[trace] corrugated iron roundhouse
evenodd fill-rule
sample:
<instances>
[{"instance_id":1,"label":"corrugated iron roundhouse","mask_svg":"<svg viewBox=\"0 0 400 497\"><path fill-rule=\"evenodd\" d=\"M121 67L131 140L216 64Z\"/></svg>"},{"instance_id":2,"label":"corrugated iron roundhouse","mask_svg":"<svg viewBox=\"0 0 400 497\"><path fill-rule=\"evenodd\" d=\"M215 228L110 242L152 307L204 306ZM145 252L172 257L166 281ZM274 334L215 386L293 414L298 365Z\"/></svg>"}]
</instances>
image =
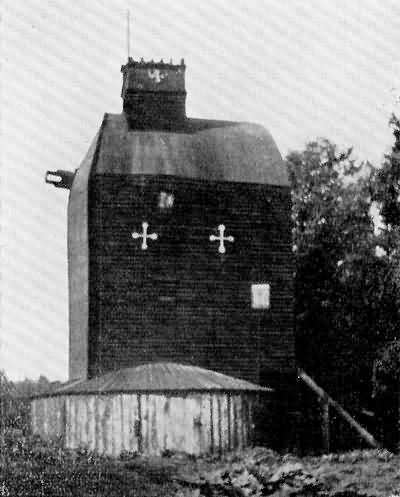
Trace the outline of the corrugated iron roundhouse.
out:
<instances>
[{"instance_id":1,"label":"corrugated iron roundhouse","mask_svg":"<svg viewBox=\"0 0 400 497\"><path fill-rule=\"evenodd\" d=\"M145 364L176 363L203 368L262 386L274 386L276 396L285 397L294 366L293 271L291 241L291 204L287 173L280 154L270 134L260 125L244 123L186 118L185 65L129 61L123 67L123 114L105 114L102 124L86 156L74 175L60 171L48 172L46 180L60 187L70 188L68 211L68 241L70 313L70 341L69 370L70 380L78 380L80 396L87 388L93 393L93 381L126 368L134 375L135 367ZM178 368L176 391L180 389L186 373ZM264 420L272 416L271 412L264 412Z\"/></svg>"}]
</instances>

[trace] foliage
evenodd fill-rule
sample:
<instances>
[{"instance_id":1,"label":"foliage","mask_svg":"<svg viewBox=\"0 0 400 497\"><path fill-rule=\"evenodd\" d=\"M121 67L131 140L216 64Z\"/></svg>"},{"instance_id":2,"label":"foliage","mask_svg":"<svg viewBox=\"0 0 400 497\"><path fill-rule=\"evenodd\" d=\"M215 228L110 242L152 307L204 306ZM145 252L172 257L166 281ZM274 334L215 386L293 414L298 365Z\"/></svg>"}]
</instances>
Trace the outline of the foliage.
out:
<instances>
[{"instance_id":1,"label":"foliage","mask_svg":"<svg viewBox=\"0 0 400 497\"><path fill-rule=\"evenodd\" d=\"M400 309L400 120L393 114L388 124L391 126L394 140L390 154L386 155L381 168L375 172L372 192L374 200L378 203L382 221L379 238L379 244L384 251L384 256L390 269L388 277L394 298L393 309ZM397 385L400 380L400 363L399 359L400 343L399 333L400 327L399 317L392 314L390 332L387 342L380 349L375 365L375 389L378 393L383 389L397 392Z\"/></svg>"},{"instance_id":2,"label":"foliage","mask_svg":"<svg viewBox=\"0 0 400 497\"><path fill-rule=\"evenodd\" d=\"M222 457L208 456L197 458L173 455L167 458L147 458L126 454L123 460L89 453L82 451L71 451L61 448L57 443L46 443L35 437L17 437L7 436L5 446L0 458L0 496L37 497L47 496L68 497L82 496L91 497L140 497L217 496L268 495L273 496L306 495L318 497L352 495L375 495L381 497L398 492L400 486L399 457L384 451L356 451L340 454L300 458L290 454L278 454L268 449L258 447L237 453L228 453Z\"/></svg>"},{"instance_id":3,"label":"foliage","mask_svg":"<svg viewBox=\"0 0 400 497\"><path fill-rule=\"evenodd\" d=\"M188 471L185 480L188 486L194 487L198 490L183 495L196 497L209 496L248 496L259 497L263 496L280 497L298 496L321 497L348 497L377 496L385 497L391 494L397 494L400 487L400 477L398 470L399 457L383 450L355 451L338 454L331 454L320 457L308 457L300 458L290 454L280 455L266 448L256 447L243 453L234 455L228 454L223 460L207 465L205 461L198 461L197 467Z\"/></svg>"},{"instance_id":4,"label":"foliage","mask_svg":"<svg viewBox=\"0 0 400 497\"><path fill-rule=\"evenodd\" d=\"M45 392L55 386L45 377L41 375L37 381L27 379L17 382L13 382L7 378L5 372L0 370L0 429L3 433L6 430L15 429L27 431L29 424L29 413L30 407L29 400L31 396Z\"/></svg>"},{"instance_id":5,"label":"foliage","mask_svg":"<svg viewBox=\"0 0 400 497\"><path fill-rule=\"evenodd\" d=\"M386 337L388 324L394 312L392 287L388 284L388 262L376 254L377 241L371 211L373 200L371 193L374 171L369 164L356 164L351 149L340 151L329 140L321 139L307 145L304 151L290 153L287 160L292 190L294 229L294 249L296 261L296 309L298 358L301 366L320 381L330 392L347 394L347 401L358 403L362 397L368 398L373 359L377 345Z\"/></svg>"},{"instance_id":6,"label":"foliage","mask_svg":"<svg viewBox=\"0 0 400 497\"><path fill-rule=\"evenodd\" d=\"M400 134L400 120L393 114L389 122L392 129L394 139L394 143L390 154L386 155L381 168L376 171L374 185L374 199L380 203L380 213L386 229L388 232L392 228L400 226Z\"/></svg>"}]
</instances>

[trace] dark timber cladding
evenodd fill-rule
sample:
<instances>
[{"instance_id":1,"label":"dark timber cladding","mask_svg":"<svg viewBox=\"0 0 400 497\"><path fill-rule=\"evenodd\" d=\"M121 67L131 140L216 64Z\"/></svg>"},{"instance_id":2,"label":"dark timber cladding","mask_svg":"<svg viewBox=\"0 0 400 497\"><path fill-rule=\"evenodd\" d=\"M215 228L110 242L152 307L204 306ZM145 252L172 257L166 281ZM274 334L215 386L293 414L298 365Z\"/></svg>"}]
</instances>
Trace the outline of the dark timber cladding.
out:
<instances>
[{"instance_id":1,"label":"dark timber cladding","mask_svg":"<svg viewBox=\"0 0 400 497\"><path fill-rule=\"evenodd\" d=\"M71 331L70 350L70 377L87 377L147 362L168 361L193 364L258 383L266 383L270 372L289 372L294 365L293 297L290 210L290 195L286 170L279 152L270 135L263 127L254 124L190 119L185 116L184 65L129 63L123 67L124 77L123 95L125 112L121 115L106 115L99 133L75 177L69 204L69 264L71 293L70 314ZM256 309L252 304L252 287L256 284L268 284L270 288L270 309ZM224 252L219 249L221 233L221 225L225 226Z\"/></svg>"}]
</instances>

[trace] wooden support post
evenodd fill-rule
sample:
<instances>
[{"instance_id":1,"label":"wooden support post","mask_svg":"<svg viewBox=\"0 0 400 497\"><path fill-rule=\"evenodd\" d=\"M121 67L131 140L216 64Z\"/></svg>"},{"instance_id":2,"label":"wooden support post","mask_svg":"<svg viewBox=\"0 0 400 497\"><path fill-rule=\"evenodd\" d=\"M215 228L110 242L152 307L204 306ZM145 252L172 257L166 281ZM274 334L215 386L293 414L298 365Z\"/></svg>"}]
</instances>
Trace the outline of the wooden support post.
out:
<instances>
[{"instance_id":1,"label":"wooden support post","mask_svg":"<svg viewBox=\"0 0 400 497\"><path fill-rule=\"evenodd\" d=\"M299 369L298 372L298 377L309 387L317 394L320 399L325 399L328 404L361 436L371 447L378 448L381 446L370 433L359 424L346 410L341 407L339 403L332 399L322 388L318 386L312 378L306 374L303 370Z\"/></svg>"},{"instance_id":2,"label":"wooden support post","mask_svg":"<svg viewBox=\"0 0 400 497\"><path fill-rule=\"evenodd\" d=\"M330 422L329 403L325 395L321 400L322 420L322 430L323 446L323 450L326 455L330 452Z\"/></svg>"}]
</instances>

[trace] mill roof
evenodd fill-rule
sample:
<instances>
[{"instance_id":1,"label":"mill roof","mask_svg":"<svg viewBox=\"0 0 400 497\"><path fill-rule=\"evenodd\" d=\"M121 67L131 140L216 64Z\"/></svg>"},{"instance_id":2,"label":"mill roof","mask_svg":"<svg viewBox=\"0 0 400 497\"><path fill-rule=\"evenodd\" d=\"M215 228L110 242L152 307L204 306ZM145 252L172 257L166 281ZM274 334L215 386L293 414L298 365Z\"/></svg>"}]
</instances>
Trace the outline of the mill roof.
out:
<instances>
[{"instance_id":1,"label":"mill roof","mask_svg":"<svg viewBox=\"0 0 400 497\"><path fill-rule=\"evenodd\" d=\"M209 392L268 392L273 390L240 379L195 366L166 362L144 364L136 367L126 368L104 374L104 375L87 380L76 380L70 381L48 394L50 395L103 394L121 392Z\"/></svg>"},{"instance_id":2,"label":"mill roof","mask_svg":"<svg viewBox=\"0 0 400 497\"><path fill-rule=\"evenodd\" d=\"M91 169L92 174L168 175L213 181L225 181L280 185L288 186L288 176L284 162L270 133L262 126L257 124L186 118L178 130L131 129L127 116L123 114L106 114L97 138L96 148Z\"/></svg>"}]
</instances>

